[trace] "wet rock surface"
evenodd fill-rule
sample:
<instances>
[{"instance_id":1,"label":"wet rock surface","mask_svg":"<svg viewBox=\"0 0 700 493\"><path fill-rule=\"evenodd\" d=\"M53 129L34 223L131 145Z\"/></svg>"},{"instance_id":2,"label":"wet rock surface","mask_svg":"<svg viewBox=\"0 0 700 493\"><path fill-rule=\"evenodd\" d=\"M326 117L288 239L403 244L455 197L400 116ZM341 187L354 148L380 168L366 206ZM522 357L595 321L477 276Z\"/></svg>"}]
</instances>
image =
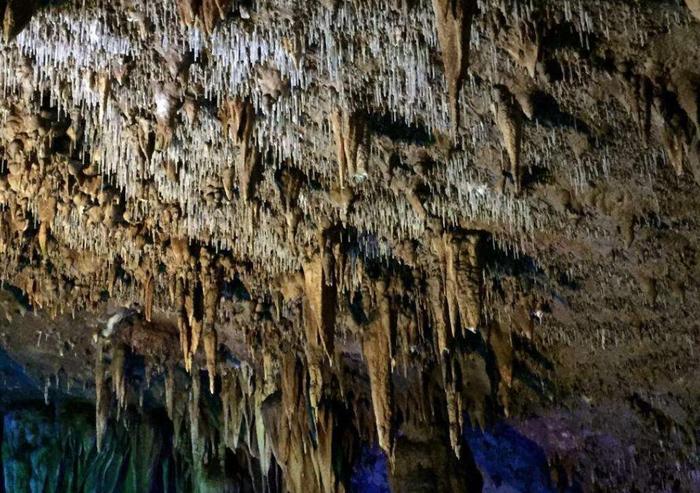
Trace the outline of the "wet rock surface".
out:
<instances>
[{"instance_id":1,"label":"wet rock surface","mask_svg":"<svg viewBox=\"0 0 700 493\"><path fill-rule=\"evenodd\" d=\"M700 20L693 0L643 2L474 0L310 1L24 1L1 1L0 101L0 410L3 414L1 491L92 491L108 475L110 491L696 491L700 476L698 452L700 228Z\"/></svg>"}]
</instances>

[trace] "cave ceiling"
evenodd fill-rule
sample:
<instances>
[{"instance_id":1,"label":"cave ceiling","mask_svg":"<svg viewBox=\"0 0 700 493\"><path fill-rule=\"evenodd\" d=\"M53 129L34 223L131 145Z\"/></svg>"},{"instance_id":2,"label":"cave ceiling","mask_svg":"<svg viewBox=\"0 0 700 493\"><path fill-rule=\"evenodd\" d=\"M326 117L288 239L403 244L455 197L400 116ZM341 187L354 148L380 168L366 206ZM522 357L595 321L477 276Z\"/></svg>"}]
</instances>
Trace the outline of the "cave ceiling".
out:
<instances>
[{"instance_id":1,"label":"cave ceiling","mask_svg":"<svg viewBox=\"0 0 700 493\"><path fill-rule=\"evenodd\" d=\"M541 423L584 422L650 454L633 460L644 472L613 472L589 460L594 446L546 442L545 453L559 466L558 485L581 484L584 491L622 491L636 480L662 488L700 480L698 453L700 266L700 5L699 1L395 0L149 0L0 0L3 42L0 46L0 301L2 354L23 367L21 378L1 359L0 405L10 408L21 399L86 400L94 405L97 449L114 446L110 429L131 409L164 407L177 437L186 430L191 463L207 463L224 449L243 450L261 486L289 491L351 491L348 469L337 465L370 443L388 460L393 491L424 491L412 463L434 472L429 491L468 491L491 480L466 434L508 420L542 440ZM660 453L654 448L660 436L667 444Z\"/></svg>"}]
</instances>

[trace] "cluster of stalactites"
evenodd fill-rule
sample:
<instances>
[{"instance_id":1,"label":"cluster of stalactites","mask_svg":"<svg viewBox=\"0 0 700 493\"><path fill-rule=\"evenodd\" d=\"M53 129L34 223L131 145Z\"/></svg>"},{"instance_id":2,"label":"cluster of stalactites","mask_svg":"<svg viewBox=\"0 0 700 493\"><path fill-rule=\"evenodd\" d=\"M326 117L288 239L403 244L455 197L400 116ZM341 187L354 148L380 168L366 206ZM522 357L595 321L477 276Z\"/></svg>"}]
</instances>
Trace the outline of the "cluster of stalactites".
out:
<instances>
[{"instance_id":1,"label":"cluster of stalactites","mask_svg":"<svg viewBox=\"0 0 700 493\"><path fill-rule=\"evenodd\" d=\"M300 290L304 298L304 315L306 362L308 366L309 392L308 398L313 422L319 426L324 417L321 401L325 370L334 363L335 316L339 291L348 290L364 282L347 275L345 260L332 242L328 231L324 230L316 238L317 244L307 255L302 267ZM171 303L178 309L182 351L186 369L192 370L193 361L202 339L212 393L217 372L217 340L215 326L220 296L221 268L219 264L222 257L212 255L207 247L197 250L185 239L173 237L167 239L167 259L165 263L168 279L174 279ZM447 334L458 338L457 330L475 329L478 323L479 284L478 261L476 254L477 237L472 234L445 233L433 239L440 275L438 300L446 300L440 310L444 319L443 341L437 341L440 347L448 347ZM367 329L367 338L373 342L364 346L372 385L372 398L379 444L390 454L392 444L392 404L391 375L394 367L390 335L391 320L385 286L376 285L378 314ZM145 318L150 321L153 312L158 269L153 256L131 257L124 255L124 266L133 274L137 285L141 287ZM74 179L63 181L76 183L86 202L74 205L90 210L99 207L101 199L95 184L99 179L86 169L72 169ZM112 385L121 409L126 401L123 368L124 353L117 348L112 360ZM76 270L92 275L101 271L101 264L92 264L88 257L75 255ZM56 210L61 211L58 202L47 200L48 212L40 212L38 216L48 223ZM449 397L456 411L451 413L457 422L464 406L456 398ZM104 420L104 388L100 386L98 418ZM39 250L50 251L40 245L50 239L39 235ZM23 233L27 230L29 222L25 220L17 230ZM40 293L41 289L28 289L29 293ZM58 231L60 226L54 222L52 231ZM63 187L58 180L53 186Z\"/></svg>"},{"instance_id":2,"label":"cluster of stalactites","mask_svg":"<svg viewBox=\"0 0 700 493\"><path fill-rule=\"evenodd\" d=\"M301 304L301 318L296 322L304 325L300 351L295 344L273 354L263 346L256 359L259 367L255 372L247 364L209 356L220 351L216 339L204 340L206 365L212 392L217 387L222 404L223 445L234 450L243 445L260 462L261 474L266 476L275 463L282 469L288 491L303 491L312 481L318 491L333 491L339 484L332 467L334 430L337 418L328 399L328 388L336 378L343 380L341 363L335 350L338 321L338 274L331 230L319 232L317 247L310 251L302 272L278 286L287 302ZM499 374L498 394L505 402L511 381L512 357L508 330L493 322L485 323L482 314L481 232L446 231L432 241L432 262L416 270L416 275L425 277L424 304L428 311L442 378L451 445L459 457L464 413L482 427L492 385L483 358L466 350L458 342L472 331L485 339L494 353ZM398 402L395 384L397 361L413 342L398 333L415 331L399 313L400 281L392 278L372 280L366 277L362 281L367 299L364 309L368 318L357 327L369 379L369 395L377 442L393 462L397 437L397 409L416 420L430 420L426 394ZM178 436L185 420L188 424L193 457L199 461L211 461L219 448L216 435L202 412L199 363L190 346L184 361L190 377L181 373L190 386L183 388L174 359L167 366L165 376L165 404ZM203 329L209 325L206 292L212 286L206 277L215 264L207 251L193 252L185 242L172 241L171 265L175 270L188 271L175 286L175 298L181 302L180 321L188 345L193 338L188 313L201 304ZM123 346L113 345L111 370L112 385L120 408L124 405ZM102 437L109 408L104 392L106 375L101 353L95 366L98 389L98 431ZM196 283L201 301L186 301L190 295L184 288L191 282ZM418 314L412 325L419 326L422 320ZM362 417L359 407L352 411ZM185 391L186 400L179 397Z\"/></svg>"},{"instance_id":3,"label":"cluster of stalactites","mask_svg":"<svg viewBox=\"0 0 700 493\"><path fill-rule=\"evenodd\" d=\"M180 0L174 3L176 3L181 20L188 25L193 25L201 21L202 26L207 33L211 33L216 25L218 23L226 19L233 9L236 2L233 0L206 0L202 1L186 0Z\"/></svg>"},{"instance_id":4,"label":"cluster of stalactites","mask_svg":"<svg viewBox=\"0 0 700 493\"><path fill-rule=\"evenodd\" d=\"M221 364L220 374L222 411L220 440L225 447L236 450L243 446L259 461L260 474L264 481L275 463L282 468L286 491L299 492L310 488L316 491L335 491L336 483L331 460L332 452L333 414L323 406L315 423L309 420L307 402L306 377L294 351L286 351L278 363L266 369L265 383L244 363L237 368ZM178 434L186 418L191 437L193 458L200 461L213 459L204 455L219 450L216 437L208 432L209 426L200 410L199 372L193 367L189 389L178 388L175 376L177 369L170 368L166 377L166 397L169 415ZM177 393L186 393L185 399L179 399L187 405L178 411Z\"/></svg>"},{"instance_id":5,"label":"cluster of stalactites","mask_svg":"<svg viewBox=\"0 0 700 493\"><path fill-rule=\"evenodd\" d=\"M458 367L464 356L456 346L455 341L463 339L467 332L477 333L483 323L482 312L483 283L480 250L481 233L475 232L444 232L441 237L433 238L432 247L437 263L427 281L427 296L431 304L431 315L436 346L442 371L450 429L450 440L455 451L459 456L463 416L467 409L462 391L464 384L462 380L467 374Z\"/></svg>"},{"instance_id":6,"label":"cluster of stalactites","mask_svg":"<svg viewBox=\"0 0 700 493\"><path fill-rule=\"evenodd\" d=\"M419 178L392 177L391 194L382 189L381 182L366 183L373 171L369 161L381 159L369 135L367 117L349 105L347 96L316 102L312 93L300 99L294 90L307 87L296 73L303 57L289 47L301 48L295 35L284 43L262 29L244 35L234 21L211 33L212 64L195 70L185 48L193 49L197 60L202 48L196 18L222 19L232 6L226 2L198 4L191 18L157 2L134 19L151 16L155 27L168 41L165 49L149 50L149 38L125 24L113 31L104 21L108 16L126 14L118 9L110 14L91 3L82 14L68 8L55 12L55 19L41 13L17 41L17 50L10 49L2 54L4 91L19 103L3 111L10 164L3 204L8 204L15 236L20 238L30 227L28 215L38 219L38 250L46 257L56 240L86 258L97 255L88 284L101 284L105 276L112 295L113 264L121 260L142 290L147 319L151 316L159 287L177 284L157 271L158 249L171 237L199 240L248 260L271 276L296 271L303 267L296 244L305 242L322 218L329 216L367 235L403 240L423 237L430 216L455 227L465 220L504 224L518 232L532 232L533 218L527 204L490 190L467 173L471 163L460 153L438 172L457 194L457 201L436 195L425 201L414 191ZM449 12L437 1L432 12L420 4L405 14L423 21L421 37L428 46L413 43L409 49L427 52L414 56L427 63L426 53L438 45L463 42L472 6ZM286 225L280 229L276 209L260 208L256 187L258 179L270 181L275 172L259 169L263 154L297 175L280 189L280 205ZM521 183L520 130L501 104L495 106L494 115L502 134L517 188ZM335 20L351 32L376 29L375 23L357 19L353 6L342 4L334 14L321 7L308 28L321 40L319 27ZM245 66L265 98L240 80L238 88L193 90L198 83L213 84L232 66ZM330 203L315 201L305 185L311 175L328 178ZM348 54L324 33L322 48L353 65L365 57L360 51ZM36 90L40 88L59 109L58 116L34 115ZM467 46L461 46L459 56L444 68L452 81L465 75ZM309 105L322 108L330 106L318 122L312 118L300 133L299 117ZM41 42L47 22L56 28L55 41L66 50L50 50ZM62 137L67 137L71 151L55 161L48 153ZM254 36L260 53L248 52L239 46L249 36ZM380 241L380 253L361 248L362 255L391 256L393 252ZM420 89L431 86L428 79L393 86ZM190 341L182 346L197 345L200 330L195 321ZM216 93L217 112L205 103L207 94ZM438 36L430 29L433 15L439 20ZM227 58L225 47L237 47L234 59ZM432 121L414 114L406 121ZM179 16L189 27L169 22ZM87 167L81 161L88 155L95 161ZM396 105L400 108L422 108L421 104ZM290 142L279 142L280 135L295 137ZM404 94L418 101L427 94ZM37 306L51 305L36 295ZM158 67L153 74L144 72L145 66ZM140 45L137 60L127 63ZM400 101L399 95L377 101ZM36 153L39 163L25 160ZM292 107L282 109L291 97ZM335 74L341 67L327 67Z\"/></svg>"},{"instance_id":7,"label":"cluster of stalactites","mask_svg":"<svg viewBox=\"0 0 700 493\"><path fill-rule=\"evenodd\" d=\"M171 304L176 308L180 345L185 368L188 372L192 370L193 360L197 353L201 341L204 349L206 364L209 374L209 390L213 394L217 367L217 330L216 325L221 295L222 269L217 258L205 248L201 248L195 258L190 250L190 246L185 240L173 238L170 243L169 258L172 263L168 264L175 281L170 287Z\"/></svg>"}]
</instances>

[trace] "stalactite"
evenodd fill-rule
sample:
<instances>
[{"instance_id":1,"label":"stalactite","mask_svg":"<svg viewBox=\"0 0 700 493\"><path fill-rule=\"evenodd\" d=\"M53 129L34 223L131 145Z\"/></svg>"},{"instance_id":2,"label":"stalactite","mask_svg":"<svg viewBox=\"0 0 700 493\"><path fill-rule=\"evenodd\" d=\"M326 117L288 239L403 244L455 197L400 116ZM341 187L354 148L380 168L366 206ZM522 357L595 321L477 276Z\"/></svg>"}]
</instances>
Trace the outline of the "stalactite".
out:
<instances>
[{"instance_id":1,"label":"stalactite","mask_svg":"<svg viewBox=\"0 0 700 493\"><path fill-rule=\"evenodd\" d=\"M700 0L685 0L686 3L691 12L699 22L700 20Z\"/></svg>"},{"instance_id":2,"label":"stalactite","mask_svg":"<svg viewBox=\"0 0 700 493\"><path fill-rule=\"evenodd\" d=\"M166 409L168 417L174 423L175 413L175 375L176 368L174 361L170 361L167 366L165 377L165 385L164 385Z\"/></svg>"},{"instance_id":3,"label":"stalactite","mask_svg":"<svg viewBox=\"0 0 700 493\"><path fill-rule=\"evenodd\" d=\"M498 322L492 321L489 327L488 343L495 357L497 370L500 378L497 391L498 397L507 417L509 410L509 391L511 387L513 379L513 349L510 332L507 328L503 328Z\"/></svg>"},{"instance_id":4,"label":"stalactite","mask_svg":"<svg viewBox=\"0 0 700 493\"><path fill-rule=\"evenodd\" d=\"M304 265L304 278L305 308L304 316L306 320L306 331L308 342L312 347L318 347L330 360L334 345L334 329L337 293L333 269L329 268L329 261L332 266L333 260L332 254L324 248L322 252L317 254Z\"/></svg>"},{"instance_id":5,"label":"stalactite","mask_svg":"<svg viewBox=\"0 0 700 493\"><path fill-rule=\"evenodd\" d=\"M96 446L98 451L102 451L102 446L107 429L111 399L111 394L107 386L105 377L106 373L104 358L104 351L103 342L100 338L97 343L95 367L96 408Z\"/></svg>"},{"instance_id":6,"label":"stalactite","mask_svg":"<svg viewBox=\"0 0 700 493\"><path fill-rule=\"evenodd\" d=\"M310 398L312 411L315 415L320 399L323 382L323 367L328 363L332 363L332 357L334 350L335 319L337 304L337 286L334 278L333 259L332 253L326 245L326 234L322 232L319 235L320 251L316 251L304 264L303 272L304 278L304 323L306 338L306 349L309 375Z\"/></svg>"},{"instance_id":7,"label":"stalactite","mask_svg":"<svg viewBox=\"0 0 700 493\"><path fill-rule=\"evenodd\" d=\"M215 329L210 328L204 332L204 348L209 380L209 387L210 393L214 393L216 374L217 376L217 334Z\"/></svg>"},{"instance_id":8,"label":"stalactite","mask_svg":"<svg viewBox=\"0 0 700 493\"><path fill-rule=\"evenodd\" d=\"M328 407L323 407L318 418L316 446L313 464L315 474L320 491L331 491L335 489L337 483L333 469L333 445L334 423L334 416L332 410Z\"/></svg>"},{"instance_id":9,"label":"stalactite","mask_svg":"<svg viewBox=\"0 0 700 493\"><path fill-rule=\"evenodd\" d=\"M375 317L365 329L362 342L362 352L367 365L369 374L372 400L379 446L384 450L388 457L392 457L394 436L393 423L392 358L391 333L392 316L391 311L391 302L388 296L386 282L377 280L375 289L377 293L377 305Z\"/></svg>"},{"instance_id":10,"label":"stalactite","mask_svg":"<svg viewBox=\"0 0 700 493\"><path fill-rule=\"evenodd\" d=\"M189 295L186 292L185 280L179 276L175 282L175 306L178 307L178 327L180 344L180 348L183 356L185 367L188 372L191 370L192 360L191 355L190 328L190 322L188 304Z\"/></svg>"},{"instance_id":11,"label":"stalactite","mask_svg":"<svg viewBox=\"0 0 700 493\"><path fill-rule=\"evenodd\" d=\"M277 460L285 471L285 477L289 491L299 491L305 487L305 481L311 481L313 476L305 476L306 471L304 465L305 458L310 456L311 451L303 453L304 449L309 445L305 443L307 417L306 412L306 397L303 384L303 376L295 352L287 352L282 358L280 377L280 398L266 401L265 416L268 428L275 431L272 442Z\"/></svg>"},{"instance_id":12,"label":"stalactite","mask_svg":"<svg viewBox=\"0 0 700 493\"><path fill-rule=\"evenodd\" d=\"M191 385L187 407L189 420L190 441L192 450L192 457L198 464L202 464L205 451L204 436L202 436L201 423L200 396L200 373L196 363L192 365L191 378Z\"/></svg>"},{"instance_id":13,"label":"stalactite","mask_svg":"<svg viewBox=\"0 0 700 493\"><path fill-rule=\"evenodd\" d=\"M119 343L114 345L110 370L112 378L112 385L114 394L115 394L119 411L123 410L126 406L126 378L125 374L126 354L126 345Z\"/></svg>"},{"instance_id":14,"label":"stalactite","mask_svg":"<svg viewBox=\"0 0 700 493\"><path fill-rule=\"evenodd\" d=\"M536 68L540 55L541 43L540 34L538 28L530 23L525 22L518 25L506 43L506 50L518 64L525 68L530 76L534 79L536 75Z\"/></svg>"},{"instance_id":15,"label":"stalactite","mask_svg":"<svg viewBox=\"0 0 700 493\"><path fill-rule=\"evenodd\" d=\"M296 169L286 168L282 168L277 176L277 184L281 202L285 213L285 218L287 229L287 240L288 244L296 246L295 237L301 214L299 207L299 194L302 189L303 183L303 174Z\"/></svg>"},{"instance_id":16,"label":"stalactite","mask_svg":"<svg viewBox=\"0 0 700 493\"><path fill-rule=\"evenodd\" d=\"M338 168L338 184L341 189L352 185L356 180L366 177L367 173L366 164L367 156L366 145L366 132L365 123L361 117L346 110L337 109L332 113L330 118L335 140Z\"/></svg>"},{"instance_id":17,"label":"stalactite","mask_svg":"<svg viewBox=\"0 0 700 493\"><path fill-rule=\"evenodd\" d=\"M459 364L460 352L447 357L445 362L443 362L443 383L445 387L445 398L447 407L450 444L458 458L461 454L461 435L463 427L463 416L466 410L464 404L463 397L461 392L462 378Z\"/></svg>"},{"instance_id":18,"label":"stalactite","mask_svg":"<svg viewBox=\"0 0 700 493\"><path fill-rule=\"evenodd\" d=\"M235 166L235 173L238 177L239 192L243 200L247 201L252 197L256 178L254 174L256 170L258 157L255 149L250 143L255 121L255 109L250 101L238 100L229 100L224 103L219 113L224 135L232 141L238 148L238 155ZM229 180L234 175L229 171L224 176L224 180ZM231 184L224 181L224 188L231 190ZM230 192L227 192L227 196L230 201Z\"/></svg>"},{"instance_id":19,"label":"stalactite","mask_svg":"<svg viewBox=\"0 0 700 493\"><path fill-rule=\"evenodd\" d=\"M433 273L427 278L426 283L427 299L429 300L432 317L432 324L435 336L435 341L439 355L441 356L450 349L449 341L448 326L446 315L445 297L443 288L444 284L442 273L438 272L437 274Z\"/></svg>"},{"instance_id":20,"label":"stalactite","mask_svg":"<svg viewBox=\"0 0 700 493\"><path fill-rule=\"evenodd\" d=\"M199 344L203 330L203 326L202 321L198 319L194 319L190 325L190 339L191 343L189 356L192 360L196 354L199 347Z\"/></svg>"},{"instance_id":21,"label":"stalactite","mask_svg":"<svg viewBox=\"0 0 700 493\"><path fill-rule=\"evenodd\" d=\"M40 251L43 257L47 257L47 252L48 230L48 226L46 222L42 222L39 228L38 237Z\"/></svg>"},{"instance_id":22,"label":"stalactite","mask_svg":"<svg viewBox=\"0 0 700 493\"><path fill-rule=\"evenodd\" d=\"M202 286L203 296L203 327L204 349L206 357L206 362L209 375L210 391L213 394L215 382L217 363L217 342L216 319L219 306L220 292L220 270L206 249L200 249L200 281Z\"/></svg>"},{"instance_id":23,"label":"stalactite","mask_svg":"<svg viewBox=\"0 0 700 493\"><path fill-rule=\"evenodd\" d=\"M153 310L154 296L154 292L155 288L154 279L152 275L147 275L143 289L144 291L144 315L146 320L150 322L152 318Z\"/></svg>"},{"instance_id":24,"label":"stalactite","mask_svg":"<svg viewBox=\"0 0 700 493\"><path fill-rule=\"evenodd\" d=\"M201 294L197 288L198 284L195 279L189 280L189 290L185 297L185 308L187 323L186 325L189 330L188 344L189 348L187 359L190 363L187 365L191 367L191 362L198 349L203 329L203 323L201 310L201 306L203 302Z\"/></svg>"},{"instance_id":25,"label":"stalactite","mask_svg":"<svg viewBox=\"0 0 700 493\"><path fill-rule=\"evenodd\" d=\"M482 292L481 284L482 274L478 256L479 240L479 235L475 233L470 233L463 236L444 235L445 248L445 292L453 337L455 335L458 322L461 324L462 330L476 331L479 325L481 316Z\"/></svg>"},{"instance_id":26,"label":"stalactite","mask_svg":"<svg viewBox=\"0 0 700 493\"><path fill-rule=\"evenodd\" d=\"M456 132L460 125L460 118L459 97L467 72L469 61L470 38L472 19L476 11L476 2L472 0L433 0L432 3L441 50L442 61L445 72L448 88L450 103L450 111L452 123Z\"/></svg>"},{"instance_id":27,"label":"stalactite","mask_svg":"<svg viewBox=\"0 0 700 493\"><path fill-rule=\"evenodd\" d=\"M3 30L4 43L7 44L19 34L27 25L35 13L39 6L38 0L8 0L2 3L4 9Z\"/></svg>"},{"instance_id":28,"label":"stalactite","mask_svg":"<svg viewBox=\"0 0 700 493\"><path fill-rule=\"evenodd\" d=\"M258 456L260 463L260 467L264 478L266 478L269 472L272 459L272 445L265 427L264 420L261 410L264 395L257 387L252 396L254 412L254 422L251 424L255 434L255 444L257 448Z\"/></svg>"},{"instance_id":29,"label":"stalactite","mask_svg":"<svg viewBox=\"0 0 700 493\"><path fill-rule=\"evenodd\" d=\"M219 22L225 20L235 3L233 0L204 0L200 1L190 0L178 0L177 5L181 20L188 25L193 25L199 19L205 31L211 33Z\"/></svg>"},{"instance_id":30,"label":"stalactite","mask_svg":"<svg viewBox=\"0 0 700 493\"><path fill-rule=\"evenodd\" d=\"M510 92L504 86L496 86L493 92L493 98L492 111L496 125L502 137L503 144L505 148L509 159L510 169L510 175L514 185L516 194L520 194L522 185L522 181L523 167L521 163L521 156L523 132L523 124L522 111L519 105Z\"/></svg>"},{"instance_id":31,"label":"stalactite","mask_svg":"<svg viewBox=\"0 0 700 493\"><path fill-rule=\"evenodd\" d=\"M237 449L239 445L239 439L244 415L245 397L237 375L230 370L222 376L222 385L221 396L223 408L224 436L224 440L227 446L233 450Z\"/></svg>"}]
</instances>

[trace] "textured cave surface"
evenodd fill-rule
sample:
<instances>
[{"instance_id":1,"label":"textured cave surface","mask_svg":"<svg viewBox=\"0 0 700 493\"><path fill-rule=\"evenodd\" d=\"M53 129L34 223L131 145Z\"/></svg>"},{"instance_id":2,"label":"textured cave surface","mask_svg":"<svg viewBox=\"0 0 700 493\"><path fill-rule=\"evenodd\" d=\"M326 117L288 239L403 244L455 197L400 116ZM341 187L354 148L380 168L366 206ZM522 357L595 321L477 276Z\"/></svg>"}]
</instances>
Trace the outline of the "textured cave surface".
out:
<instances>
[{"instance_id":1,"label":"textured cave surface","mask_svg":"<svg viewBox=\"0 0 700 493\"><path fill-rule=\"evenodd\" d=\"M588 492L700 492L700 192L700 2L693 0L0 0L0 491L14 492Z\"/></svg>"}]
</instances>

